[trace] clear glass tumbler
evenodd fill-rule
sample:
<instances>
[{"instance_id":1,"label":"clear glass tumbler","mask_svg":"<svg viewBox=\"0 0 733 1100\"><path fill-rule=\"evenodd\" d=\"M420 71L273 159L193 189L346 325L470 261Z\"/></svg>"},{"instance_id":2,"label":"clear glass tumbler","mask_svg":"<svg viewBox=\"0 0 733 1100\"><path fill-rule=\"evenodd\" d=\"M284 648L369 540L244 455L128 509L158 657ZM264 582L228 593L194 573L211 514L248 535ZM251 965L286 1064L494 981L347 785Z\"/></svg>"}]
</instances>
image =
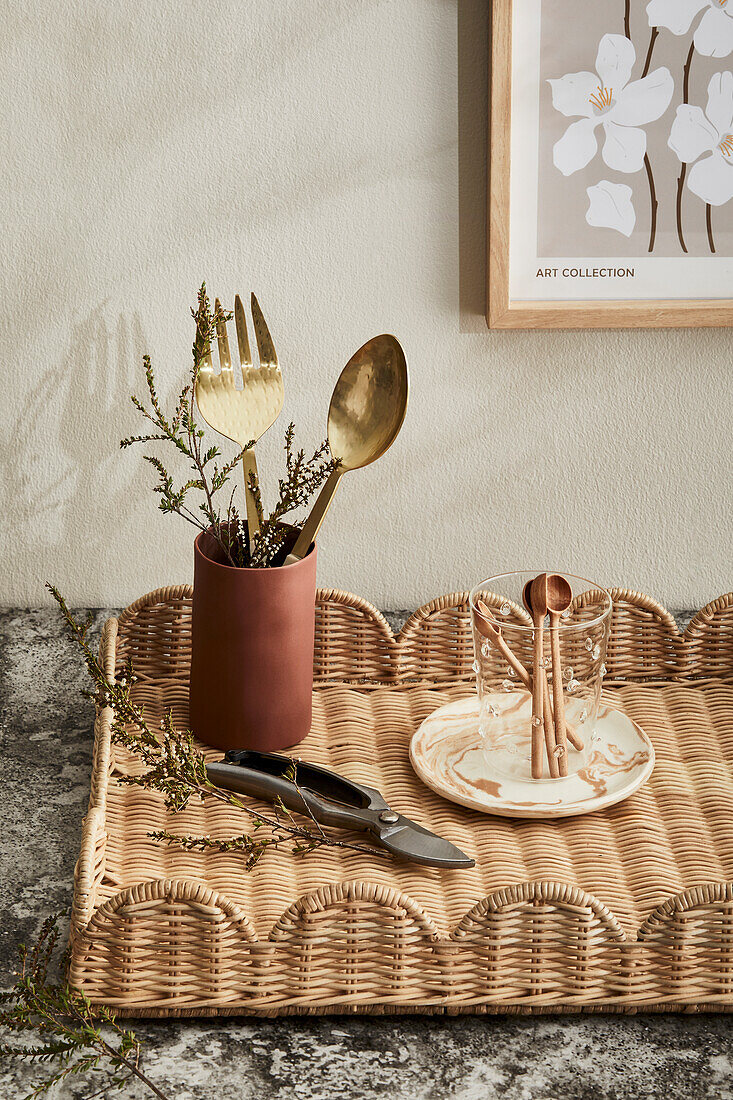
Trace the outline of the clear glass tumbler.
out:
<instances>
[{"instance_id":1,"label":"clear glass tumbler","mask_svg":"<svg viewBox=\"0 0 733 1100\"><path fill-rule=\"evenodd\" d=\"M525 601L532 603L529 587L538 574L528 571L497 575L479 583L470 594L477 685L480 704L480 729L488 770L516 780L553 780L576 774L585 767L598 736L595 731L603 683L612 608L611 596L604 588L582 578L566 574L548 574L556 590L566 594L569 606L542 619L542 720L533 713L532 691L535 626ZM532 769L532 743L534 734L536 750L541 733L540 774ZM567 736L562 737L563 713ZM560 659L553 664L553 651Z\"/></svg>"}]
</instances>

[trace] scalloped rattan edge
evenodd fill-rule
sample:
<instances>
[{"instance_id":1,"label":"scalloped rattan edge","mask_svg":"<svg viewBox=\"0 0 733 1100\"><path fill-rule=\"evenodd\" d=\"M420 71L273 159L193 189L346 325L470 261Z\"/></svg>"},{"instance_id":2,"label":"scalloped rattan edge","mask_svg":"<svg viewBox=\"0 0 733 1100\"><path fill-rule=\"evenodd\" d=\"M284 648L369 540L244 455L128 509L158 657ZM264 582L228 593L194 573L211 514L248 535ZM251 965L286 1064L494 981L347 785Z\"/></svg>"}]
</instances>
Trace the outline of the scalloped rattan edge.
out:
<instances>
[{"instance_id":1,"label":"scalloped rattan edge","mask_svg":"<svg viewBox=\"0 0 733 1100\"><path fill-rule=\"evenodd\" d=\"M469 591L458 591L433 599L413 612L398 633L394 635L382 613L364 598L332 588L317 590L315 680L374 680L380 683L425 676L424 660L431 660L431 679L471 679L473 658L470 625L467 618L469 606ZM614 605L607 663L609 679L643 680L729 676L733 671L733 591L711 601L696 614L683 632L679 631L670 612L647 594L619 587L609 589ZM191 602L192 586L180 585L161 588L139 598L120 613L118 625L126 627L142 612L158 605L173 605ZM434 664L441 649L448 656Z\"/></svg>"},{"instance_id":2,"label":"scalloped rattan edge","mask_svg":"<svg viewBox=\"0 0 733 1100\"><path fill-rule=\"evenodd\" d=\"M95 999L88 978L106 949L114 951L121 934L118 921L143 920L150 909L155 930L156 906L163 904L172 927L204 918L230 938L239 967L248 968L247 997L206 1006L186 988L174 987L175 1004L165 997L142 1003L135 995L101 999L135 1015L176 1015L254 1012L265 1015L341 1011L419 1012L572 1011L733 1008L733 883L713 882L678 893L657 906L630 938L609 909L592 894L558 881L530 881L494 891L473 904L446 938L411 896L376 883L348 881L309 892L296 899L274 923L266 940L259 941L247 915L217 890L189 880L160 879L124 887L96 909L95 890L105 873L105 810L110 754L110 712L102 709L97 715L90 807L83 826L81 853L76 869L72 927L72 978ZM470 679L472 658L467 592L454 593L432 601L417 610L395 636L379 611L363 599L330 589L318 593L315 670L317 686L339 681L396 685L421 676L437 683ZM707 679L713 669L728 678L733 670L733 593L708 603L681 634L669 613L650 597L625 589L615 589L610 676L639 681ZM272 993L273 974L315 960L322 947L317 920L336 908L359 943L358 921L389 914L398 941L409 946L406 957L394 963L393 996L348 986L340 997L328 989L300 1004L291 989ZM573 942L575 986L560 996L553 977L527 959L530 989L507 1001L505 989L468 999L460 994L461 976L486 966L495 952L520 946L528 923L540 919ZM166 660L166 646L180 646L175 630L191 597L190 586L171 586L143 596L105 625L99 650L108 671L135 648L141 656L154 638ZM717 947L724 973L721 986L685 980L686 950L709 950L711 930L724 933ZM617 977L615 995L600 996L591 962L603 955ZM651 982L645 990L643 959L661 965L671 977L661 1000ZM377 969L390 951L376 939ZM219 973L220 945L213 952L212 974ZM450 968L449 987L458 989L453 1000L444 994ZM411 986L406 977L414 973L422 982ZM462 962L454 953L471 948ZM163 639L154 632L162 621Z\"/></svg>"}]
</instances>

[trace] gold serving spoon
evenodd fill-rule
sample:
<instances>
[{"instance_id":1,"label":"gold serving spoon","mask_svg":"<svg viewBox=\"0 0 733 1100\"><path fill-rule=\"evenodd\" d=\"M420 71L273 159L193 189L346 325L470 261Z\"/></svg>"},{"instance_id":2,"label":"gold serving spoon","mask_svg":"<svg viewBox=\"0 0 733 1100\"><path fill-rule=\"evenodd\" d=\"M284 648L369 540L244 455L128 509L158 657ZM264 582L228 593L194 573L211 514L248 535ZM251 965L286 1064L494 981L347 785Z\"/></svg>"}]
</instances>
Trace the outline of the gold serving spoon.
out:
<instances>
[{"instance_id":1,"label":"gold serving spoon","mask_svg":"<svg viewBox=\"0 0 733 1100\"><path fill-rule=\"evenodd\" d=\"M210 427L245 449L242 456L249 545L261 528L257 506L258 476L254 444L276 420L282 408L284 397L283 379L271 337L256 297L251 294L252 315L259 358L259 365L253 365L248 336L245 312L240 296L236 295L234 312L243 389L237 389L225 321L217 322L217 340L221 373L215 373L210 351L201 363L196 385L196 400L201 414ZM215 309L220 310L220 303L216 298Z\"/></svg>"},{"instance_id":2,"label":"gold serving spoon","mask_svg":"<svg viewBox=\"0 0 733 1100\"><path fill-rule=\"evenodd\" d=\"M285 560L286 565L305 557L316 537L343 473L369 465L384 454L399 433L406 413L409 387L407 366L403 350L395 336L384 334L373 338L355 353L344 368L333 391L328 414L328 439L331 453L339 463L328 477L295 544Z\"/></svg>"}]
</instances>

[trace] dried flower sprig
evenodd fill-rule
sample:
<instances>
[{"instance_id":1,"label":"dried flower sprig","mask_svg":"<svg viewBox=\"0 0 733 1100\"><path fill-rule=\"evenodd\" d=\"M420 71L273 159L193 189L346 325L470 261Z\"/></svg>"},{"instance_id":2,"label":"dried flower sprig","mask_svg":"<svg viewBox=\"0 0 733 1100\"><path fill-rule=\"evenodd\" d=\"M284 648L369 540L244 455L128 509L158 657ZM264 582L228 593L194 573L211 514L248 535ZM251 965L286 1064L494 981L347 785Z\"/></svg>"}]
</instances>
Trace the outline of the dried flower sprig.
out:
<instances>
[{"instance_id":1,"label":"dried flower sprig","mask_svg":"<svg viewBox=\"0 0 733 1100\"><path fill-rule=\"evenodd\" d=\"M291 852L301 855L323 846L382 855L384 851L373 847L343 840L324 830L312 817L305 801L302 816L310 817L310 824L301 823L282 802L276 803L270 811L265 812L243 802L235 793L219 788L208 779L205 757L196 747L191 732L175 730L171 713L166 713L153 731L142 706L135 703L132 694L135 678L132 668L115 677L109 677L88 642L89 618L84 624L77 621L56 587L46 584L60 609L70 635L80 647L94 689L83 692L101 708L110 708L112 712L111 735L113 742L123 746L148 768L143 774L121 776L118 781L162 794L167 807L175 812L183 810L192 797L216 799L243 811L253 820L253 832L222 840L205 837L179 837L174 834L150 833L151 837L170 843L179 843L185 847L216 848L220 850L238 850L246 853L245 869L251 870L267 849L288 845ZM297 786L294 770L289 779Z\"/></svg>"},{"instance_id":2,"label":"dried flower sprig","mask_svg":"<svg viewBox=\"0 0 733 1100\"><path fill-rule=\"evenodd\" d=\"M228 563L240 567L278 565L289 533L284 517L306 504L338 464L330 455L327 440L320 444L309 459L303 450L295 451L293 423L289 425L285 433L286 477L279 481L279 497L271 513L265 517L258 486L254 486L261 526L249 549L241 515L234 505L234 493L230 493L225 509L218 508L219 496L242 457L243 449L225 463L218 445L206 446L204 429L197 423L195 405L196 383L203 361L209 354L219 323L228 321L232 315L218 307L212 309L204 283L199 290L196 308L191 310L196 327L190 375L175 403L172 413L166 414L158 394L154 372L149 355L143 359L147 389L147 404L135 395L131 398L133 405L155 428L151 433L126 437L119 442L122 449L137 444L166 442L187 459L192 476L178 485L158 455L146 452L144 458L156 472L158 479L153 491L160 496L159 507L165 514L176 513L200 530L210 529ZM191 504L191 494L197 492L204 496L197 506Z\"/></svg>"},{"instance_id":3,"label":"dried flower sprig","mask_svg":"<svg viewBox=\"0 0 733 1100\"><path fill-rule=\"evenodd\" d=\"M53 1086L65 1079L96 1071L107 1075L98 1095L122 1088L135 1078L160 1100L169 1100L140 1067L141 1044L135 1033L120 1026L113 1011L103 1006L92 1006L84 993L68 985L68 953L56 960L61 913L45 920L33 949L20 946L19 968L14 986L0 995L0 1027L10 1041L0 1043L0 1060L23 1059L53 1068L51 1074L33 1088L23 1100L33 1100L48 1093ZM61 972L57 981L52 980L49 974L54 968Z\"/></svg>"},{"instance_id":4,"label":"dried flower sprig","mask_svg":"<svg viewBox=\"0 0 733 1100\"><path fill-rule=\"evenodd\" d=\"M279 494L277 503L269 516L261 519L260 531L253 541L251 552L251 565L261 566L277 562L288 536L288 528L283 522L286 516L307 504L311 497L319 488L339 463L330 454L328 442L324 441L307 460L303 449L294 450L295 424L290 423L285 433L286 477L278 480ZM240 531L239 547L246 547L246 540Z\"/></svg>"},{"instance_id":5,"label":"dried flower sprig","mask_svg":"<svg viewBox=\"0 0 733 1100\"><path fill-rule=\"evenodd\" d=\"M177 487L164 464L155 454L145 454L144 458L159 475L153 491L160 495L159 509L165 513L176 513L202 531L210 528L230 562L235 564L228 549L229 540L224 535L219 511L213 499L227 482L231 473L241 458L242 452L220 466L221 452L217 446L204 447L204 432L197 423L195 413L195 386L202 362L208 353L219 322L226 322L232 315L219 308L212 310L204 282L198 293L197 307L191 311L196 327L192 351L193 363L190 377L178 396L172 414L166 416L159 398L152 364L149 355L143 357L149 407L134 394L131 398L133 405L157 429L149 434L126 437L120 441L120 448L160 441L169 441L189 462L193 476ZM188 505L191 490L200 490L204 498L195 509Z\"/></svg>"}]
</instances>

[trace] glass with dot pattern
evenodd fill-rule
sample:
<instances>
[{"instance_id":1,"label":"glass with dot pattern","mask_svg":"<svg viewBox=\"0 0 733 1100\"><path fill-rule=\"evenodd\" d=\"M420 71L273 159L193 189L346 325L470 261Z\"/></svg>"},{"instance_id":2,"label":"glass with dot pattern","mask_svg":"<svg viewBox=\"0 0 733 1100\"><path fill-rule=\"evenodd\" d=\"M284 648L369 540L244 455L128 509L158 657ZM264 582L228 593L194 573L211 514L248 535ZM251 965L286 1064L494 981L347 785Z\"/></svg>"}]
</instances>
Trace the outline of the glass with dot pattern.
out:
<instances>
[{"instance_id":1,"label":"glass with dot pattern","mask_svg":"<svg viewBox=\"0 0 733 1100\"><path fill-rule=\"evenodd\" d=\"M479 706L479 722L488 779L502 776L531 781L532 700L531 695L532 656L535 628L523 601L524 586L540 572L525 571L498 575L481 582L470 592L470 600ZM570 607L560 616L558 627L564 707L570 736L566 748L559 744L554 729L552 649L548 619L543 625L544 671L548 683L544 705L552 718L541 722L544 746L542 779L533 782L559 781L557 760L566 752L569 778L592 766L597 722L602 713L602 693L604 678L609 678L607 649L612 609L611 597L603 587L576 576L562 574L569 584L572 596Z\"/></svg>"}]
</instances>

